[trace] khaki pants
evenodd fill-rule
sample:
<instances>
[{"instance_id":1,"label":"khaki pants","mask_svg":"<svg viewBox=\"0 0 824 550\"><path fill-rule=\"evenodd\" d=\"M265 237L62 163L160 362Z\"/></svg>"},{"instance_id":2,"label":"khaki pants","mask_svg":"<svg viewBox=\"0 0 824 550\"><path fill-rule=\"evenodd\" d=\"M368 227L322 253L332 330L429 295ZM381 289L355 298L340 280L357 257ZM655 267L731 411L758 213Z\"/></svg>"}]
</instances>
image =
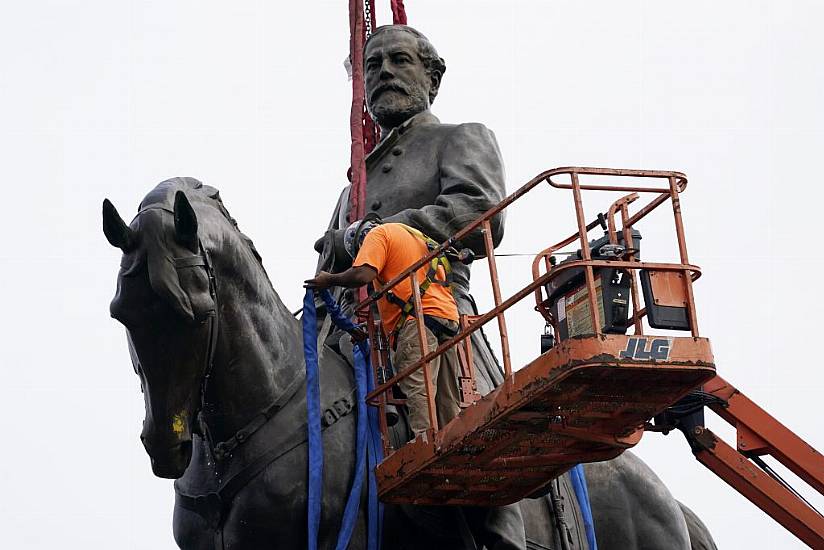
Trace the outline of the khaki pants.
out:
<instances>
[{"instance_id":1,"label":"khaki pants","mask_svg":"<svg viewBox=\"0 0 824 550\"><path fill-rule=\"evenodd\" d=\"M443 427L460 412L460 396L458 388L458 377L460 373L456 347L452 347L429 363L429 375L433 390L439 427ZM406 394L410 426L415 435L426 431L430 426L424 374L422 367L399 382L399 388ZM403 372L420 360L421 354L416 319L407 317L397 335L395 350L392 356L392 364L397 374ZM428 327L424 327L427 341L426 354L434 351L439 343L438 339ZM440 318L432 317L451 330L457 330L457 322Z\"/></svg>"}]
</instances>

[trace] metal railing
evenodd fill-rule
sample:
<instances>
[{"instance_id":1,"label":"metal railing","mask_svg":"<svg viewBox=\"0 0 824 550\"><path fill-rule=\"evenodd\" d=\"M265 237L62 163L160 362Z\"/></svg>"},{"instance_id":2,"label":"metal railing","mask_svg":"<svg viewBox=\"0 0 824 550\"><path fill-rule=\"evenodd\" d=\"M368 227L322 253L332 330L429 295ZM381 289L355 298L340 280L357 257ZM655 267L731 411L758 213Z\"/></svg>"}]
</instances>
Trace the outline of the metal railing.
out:
<instances>
[{"instance_id":1,"label":"metal railing","mask_svg":"<svg viewBox=\"0 0 824 550\"><path fill-rule=\"evenodd\" d=\"M471 334L493 319L497 320L500 335L505 385L512 375L509 342L504 312L531 294L536 298L536 310L555 326L553 315L546 307L542 294L544 285L568 269L583 268L588 296L593 332L601 333L596 294L594 269L606 267L624 269L631 273L632 323L636 334L643 334L642 319L646 312L640 306L636 277L639 269L683 273L687 298L686 305L692 336L699 336L693 299L692 282L700 276L700 268L689 263L685 242L679 195L687 186L686 176L680 172L573 167L561 167L542 172L358 304L355 311L369 313L368 329L372 344L372 361L376 387L367 396L367 403L380 408L379 417L386 451L390 453L385 407L388 401L387 394L393 386L418 369L423 369L431 432L439 430L428 363L454 346L465 341ZM372 306L391 289L406 279L410 281L419 341L422 350L427 349L418 271L477 229L481 232L491 280L494 307L485 313L471 317L470 323L461 323L460 331L410 367L384 381L378 379L377 372L384 367L384 351L380 328L371 315ZM505 300L501 295L490 223L492 218L544 181L555 188L572 190L578 230L569 237L539 253L532 264L533 281ZM671 200L681 263L654 263L638 261L632 249L632 226L667 200ZM605 216L598 216L607 223L610 243L617 244L616 213L620 212L622 237L628 252L625 259L593 260L587 234L600 223L586 224L581 193L588 190L630 192L625 196L614 202ZM629 185L582 184L579 176L605 176L647 178L667 181L666 187L648 187ZM552 254L576 241L580 241L581 259L553 265L550 260ZM658 194L633 215L629 215L629 205L639 198L639 193ZM551 177L569 175L570 183L559 183ZM474 371L471 364L464 370L474 381ZM464 351L464 360L471 361L471 349ZM546 272L539 271L543 259Z\"/></svg>"}]
</instances>

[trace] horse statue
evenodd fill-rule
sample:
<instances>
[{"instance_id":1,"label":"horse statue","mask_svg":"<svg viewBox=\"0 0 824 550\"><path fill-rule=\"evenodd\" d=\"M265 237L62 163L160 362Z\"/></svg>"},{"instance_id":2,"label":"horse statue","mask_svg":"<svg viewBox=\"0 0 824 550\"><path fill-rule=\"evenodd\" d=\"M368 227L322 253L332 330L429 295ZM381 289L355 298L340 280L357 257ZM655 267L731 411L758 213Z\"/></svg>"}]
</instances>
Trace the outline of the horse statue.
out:
<instances>
[{"instance_id":1,"label":"horse statue","mask_svg":"<svg viewBox=\"0 0 824 550\"><path fill-rule=\"evenodd\" d=\"M123 253L110 315L125 325L133 367L140 379L145 403L145 418L141 438L156 476L176 479L173 530L178 547L189 550L280 548L303 549L307 546L307 465L305 376L300 323L280 300L267 275L258 252L224 207L217 190L190 178L174 178L158 184L141 202L137 216L128 226L108 199L103 204L103 230L109 242ZM675 501L660 480L634 455L627 453L612 461L585 466L600 549L691 549L715 547L702 523ZM320 353L324 459L322 515L318 536L319 548L334 548L346 498L354 477L356 430L353 370L344 357L325 347ZM494 542L477 544L466 536L466 517L451 507L385 506L382 547L386 550L429 548L495 548ZM528 549L588 549L579 508L565 475L555 482L562 506L546 497L520 501ZM366 548L366 513L362 505L348 549Z\"/></svg>"}]
</instances>

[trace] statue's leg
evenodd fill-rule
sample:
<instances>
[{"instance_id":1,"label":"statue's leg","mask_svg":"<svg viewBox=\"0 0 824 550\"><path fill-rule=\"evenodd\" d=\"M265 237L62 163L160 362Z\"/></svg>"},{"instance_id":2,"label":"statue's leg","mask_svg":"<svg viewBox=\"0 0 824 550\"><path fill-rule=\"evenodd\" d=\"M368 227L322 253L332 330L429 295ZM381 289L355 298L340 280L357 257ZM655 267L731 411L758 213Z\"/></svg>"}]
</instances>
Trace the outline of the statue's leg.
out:
<instances>
[{"instance_id":1,"label":"statue's leg","mask_svg":"<svg viewBox=\"0 0 824 550\"><path fill-rule=\"evenodd\" d=\"M626 452L617 458L610 461L586 464L585 470L599 550L655 550L663 548L674 550L690 550L690 545L686 522L679 506L666 487L648 466L631 452Z\"/></svg>"},{"instance_id":2,"label":"statue's leg","mask_svg":"<svg viewBox=\"0 0 824 550\"><path fill-rule=\"evenodd\" d=\"M462 531L467 528L461 525L462 519L456 512L461 509L455 507L398 505L386 504L383 528L383 550L473 550L468 544Z\"/></svg>"},{"instance_id":3,"label":"statue's leg","mask_svg":"<svg viewBox=\"0 0 824 550\"><path fill-rule=\"evenodd\" d=\"M550 548L554 550L564 548L571 550L589 550L582 512L573 488L570 473L565 473L553 482L554 491L558 498L558 502L553 504L551 494L543 497L533 499L527 498L519 502L524 519L527 540L536 548ZM565 540L566 546L561 545L561 537Z\"/></svg>"},{"instance_id":4,"label":"statue's leg","mask_svg":"<svg viewBox=\"0 0 824 550\"><path fill-rule=\"evenodd\" d=\"M215 550L215 527L219 520L219 510L208 506L202 508L195 506L187 499L182 499L180 493L189 494L204 494L216 489L213 471L209 464L209 457L208 445L204 438L197 434L193 434L192 443L192 454L189 466L186 470L183 477L175 482L175 503L173 515L173 536L180 549L187 550Z\"/></svg>"},{"instance_id":5,"label":"statue's leg","mask_svg":"<svg viewBox=\"0 0 824 550\"><path fill-rule=\"evenodd\" d=\"M519 504L515 503L507 506L487 508L475 507L467 507L463 508L465 516L479 549L484 548L488 550L522 550L526 548L526 538L523 518Z\"/></svg>"},{"instance_id":6,"label":"statue's leg","mask_svg":"<svg viewBox=\"0 0 824 550\"><path fill-rule=\"evenodd\" d=\"M678 503L684 515L688 530L691 548L691 550L717 550L717 546L711 534L706 526L703 522L692 510L678 500Z\"/></svg>"},{"instance_id":7,"label":"statue's leg","mask_svg":"<svg viewBox=\"0 0 824 550\"><path fill-rule=\"evenodd\" d=\"M195 512L186 509L178 505L174 506L173 523L173 532L174 538L179 548L183 550L214 550L214 531L205 519Z\"/></svg>"}]
</instances>

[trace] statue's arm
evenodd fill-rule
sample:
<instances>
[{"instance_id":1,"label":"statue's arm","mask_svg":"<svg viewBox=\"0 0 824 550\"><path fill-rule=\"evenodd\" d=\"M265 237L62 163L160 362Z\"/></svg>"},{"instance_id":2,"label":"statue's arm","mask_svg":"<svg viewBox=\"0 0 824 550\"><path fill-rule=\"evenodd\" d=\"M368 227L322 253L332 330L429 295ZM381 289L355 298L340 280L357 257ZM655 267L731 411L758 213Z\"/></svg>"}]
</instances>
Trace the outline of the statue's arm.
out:
<instances>
[{"instance_id":1,"label":"statue's arm","mask_svg":"<svg viewBox=\"0 0 824 550\"><path fill-rule=\"evenodd\" d=\"M330 221L327 230L340 229L347 227L341 224L341 220L344 219L348 211L348 206L350 190L351 185L347 185L342 191L338 199ZM333 267L327 263L328 258L324 258L321 254L319 257L316 272L324 270L329 270ZM322 237L314 243L314 249L320 254L323 249L324 241L325 237Z\"/></svg>"},{"instance_id":2,"label":"statue's arm","mask_svg":"<svg viewBox=\"0 0 824 550\"><path fill-rule=\"evenodd\" d=\"M400 222L417 228L441 243L505 198L505 178L502 157L494 134L482 124L468 123L453 128L441 147L438 162L440 178L440 192L433 204L417 209L407 209L386 218L386 222ZM492 221L493 242L496 247L503 238L504 214L500 213ZM483 238L479 230L461 242L479 254L483 253Z\"/></svg>"},{"instance_id":3,"label":"statue's arm","mask_svg":"<svg viewBox=\"0 0 824 550\"><path fill-rule=\"evenodd\" d=\"M341 229L346 227L346 221L342 225L340 220L344 219L348 212L351 184L344 187L340 194L327 229Z\"/></svg>"}]
</instances>

